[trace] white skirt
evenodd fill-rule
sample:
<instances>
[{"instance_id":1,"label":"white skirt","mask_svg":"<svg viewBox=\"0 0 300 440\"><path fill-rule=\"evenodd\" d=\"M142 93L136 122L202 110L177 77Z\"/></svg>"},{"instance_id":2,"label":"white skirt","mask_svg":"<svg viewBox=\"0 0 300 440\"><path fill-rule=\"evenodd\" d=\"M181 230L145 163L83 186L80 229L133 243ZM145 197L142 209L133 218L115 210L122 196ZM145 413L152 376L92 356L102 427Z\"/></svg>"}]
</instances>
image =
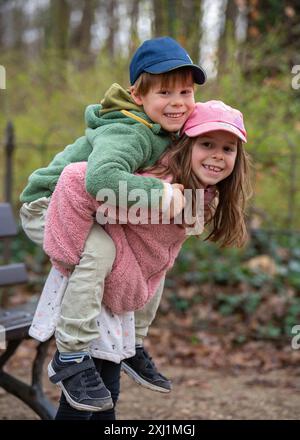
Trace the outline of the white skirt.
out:
<instances>
[{"instance_id":1,"label":"white skirt","mask_svg":"<svg viewBox=\"0 0 300 440\"><path fill-rule=\"evenodd\" d=\"M97 319L97 325L99 329L99 338L91 343L89 349L90 353L94 357L119 363L124 359L134 356L135 352L135 335L134 312L126 312L121 315L117 315L111 312L109 308L102 304L101 311ZM64 293L68 283L68 278L62 275L56 268L52 267L45 284L28 334L39 341L46 341L54 334L58 320L60 316L61 304Z\"/></svg>"}]
</instances>

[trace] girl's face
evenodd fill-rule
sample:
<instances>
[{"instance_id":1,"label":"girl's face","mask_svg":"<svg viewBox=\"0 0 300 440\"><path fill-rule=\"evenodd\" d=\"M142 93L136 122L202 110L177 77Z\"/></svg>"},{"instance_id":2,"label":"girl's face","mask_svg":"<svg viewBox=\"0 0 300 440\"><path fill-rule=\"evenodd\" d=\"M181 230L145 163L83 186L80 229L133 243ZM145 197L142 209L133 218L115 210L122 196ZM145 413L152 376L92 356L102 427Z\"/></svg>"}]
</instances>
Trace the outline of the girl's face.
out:
<instances>
[{"instance_id":1,"label":"girl's face","mask_svg":"<svg viewBox=\"0 0 300 440\"><path fill-rule=\"evenodd\" d=\"M235 135L225 131L217 130L198 136L192 151L192 169L205 188L208 186L216 184L227 177L232 173L234 167L237 154L238 143L238 139Z\"/></svg>"}]
</instances>

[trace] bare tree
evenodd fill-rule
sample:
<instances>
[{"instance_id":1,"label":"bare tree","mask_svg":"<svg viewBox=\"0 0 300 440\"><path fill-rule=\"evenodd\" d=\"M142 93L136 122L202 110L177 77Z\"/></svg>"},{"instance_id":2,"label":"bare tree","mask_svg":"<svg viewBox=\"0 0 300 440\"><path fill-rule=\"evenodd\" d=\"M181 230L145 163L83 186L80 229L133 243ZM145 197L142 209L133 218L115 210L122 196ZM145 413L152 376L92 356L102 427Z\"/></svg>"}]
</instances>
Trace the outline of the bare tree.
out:
<instances>
[{"instance_id":1,"label":"bare tree","mask_svg":"<svg viewBox=\"0 0 300 440\"><path fill-rule=\"evenodd\" d=\"M140 1L138 0L133 0L129 3L129 7L130 27L130 40L129 44L130 48L130 53L134 52L138 45L138 29L139 9L139 5Z\"/></svg>"},{"instance_id":2,"label":"bare tree","mask_svg":"<svg viewBox=\"0 0 300 440\"><path fill-rule=\"evenodd\" d=\"M233 41L236 45L235 37L236 21L238 12L237 5L237 0L227 0L227 5L225 13L224 22L224 26L223 33L220 39L219 46L219 68L222 69L226 64L228 57L231 44Z\"/></svg>"},{"instance_id":3,"label":"bare tree","mask_svg":"<svg viewBox=\"0 0 300 440\"><path fill-rule=\"evenodd\" d=\"M0 3L0 48L1 50L4 49L4 16Z\"/></svg>"},{"instance_id":4,"label":"bare tree","mask_svg":"<svg viewBox=\"0 0 300 440\"><path fill-rule=\"evenodd\" d=\"M201 35L201 28L200 24L201 12L201 0L185 0L178 3L177 8L177 18L176 35L178 40L187 50L195 62L197 62L199 54L199 47Z\"/></svg>"},{"instance_id":5,"label":"bare tree","mask_svg":"<svg viewBox=\"0 0 300 440\"><path fill-rule=\"evenodd\" d=\"M153 11L154 15L153 28L153 33L155 37L159 37L167 34L166 15L166 8L167 4L166 1L168 0L153 0Z\"/></svg>"},{"instance_id":6,"label":"bare tree","mask_svg":"<svg viewBox=\"0 0 300 440\"><path fill-rule=\"evenodd\" d=\"M12 12L13 14L13 27L14 39L13 48L21 51L23 47L23 36L26 26L26 21L25 17L22 3L16 3L15 7L14 7Z\"/></svg>"},{"instance_id":7,"label":"bare tree","mask_svg":"<svg viewBox=\"0 0 300 440\"><path fill-rule=\"evenodd\" d=\"M154 23L154 27L153 31L155 36L169 35L175 39L187 49L193 59L197 60L199 52L199 45L201 33L200 23L201 9L201 0L153 0Z\"/></svg>"},{"instance_id":8,"label":"bare tree","mask_svg":"<svg viewBox=\"0 0 300 440\"><path fill-rule=\"evenodd\" d=\"M55 50L58 56L62 59L67 59L67 53L68 41L70 18L70 14L71 10L68 0L51 0L50 5L50 20L48 29L49 35L48 39L49 43L49 46Z\"/></svg>"},{"instance_id":9,"label":"bare tree","mask_svg":"<svg viewBox=\"0 0 300 440\"><path fill-rule=\"evenodd\" d=\"M82 16L81 20L79 24L75 30L72 36L72 46L79 49L82 53L88 55L90 51L91 43L91 28L94 22L95 18L95 12L98 4L98 0L82 0Z\"/></svg>"},{"instance_id":10,"label":"bare tree","mask_svg":"<svg viewBox=\"0 0 300 440\"><path fill-rule=\"evenodd\" d=\"M113 58L115 57L116 47L116 35L118 31L119 22L119 18L117 14L117 8L118 2L115 0L111 0L107 3L106 7L107 15L107 19L108 35L106 45L109 55Z\"/></svg>"}]
</instances>

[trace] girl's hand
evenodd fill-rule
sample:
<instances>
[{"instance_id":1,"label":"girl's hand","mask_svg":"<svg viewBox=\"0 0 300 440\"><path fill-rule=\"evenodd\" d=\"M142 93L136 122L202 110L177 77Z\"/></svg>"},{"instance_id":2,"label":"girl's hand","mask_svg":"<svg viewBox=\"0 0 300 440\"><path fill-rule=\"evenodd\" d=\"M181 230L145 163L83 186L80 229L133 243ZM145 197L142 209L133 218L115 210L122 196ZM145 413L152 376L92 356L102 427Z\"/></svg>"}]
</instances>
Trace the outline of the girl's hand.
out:
<instances>
[{"instance_id":1,"label":"girl's hand","mask_svg":"<svg viewBox=\"0 0 300 440\"><path fill-rule=\"evenodd\" d=\"M215 185L211 186L208 187L208 188L204 190L204 206L207 207L213 200L216 197L217 193L217 189Z\"/></svg>"},{"instance_id":2,"label":"girl's hand","mask_svg":"<svg viewBox=\"0 0 300 440\"><path fill-rule=\"evenodd\" d=\"M210 206L210 205L217 195L217 189L215 185L211 186L210 186L204 190L204 224L207 224L212 219L213 213L215 208L211 207Z\"/></svg>"}]
</instances>

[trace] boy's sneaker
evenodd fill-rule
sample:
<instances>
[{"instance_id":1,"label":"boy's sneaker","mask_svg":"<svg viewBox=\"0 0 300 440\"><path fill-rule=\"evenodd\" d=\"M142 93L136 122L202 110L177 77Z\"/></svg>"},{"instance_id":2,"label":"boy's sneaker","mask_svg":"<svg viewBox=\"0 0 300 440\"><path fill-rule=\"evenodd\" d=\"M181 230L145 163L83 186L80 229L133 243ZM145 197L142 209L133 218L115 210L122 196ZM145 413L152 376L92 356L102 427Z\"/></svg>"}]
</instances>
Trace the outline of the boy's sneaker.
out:
<instances>
[{"instance_id":1,"label":"boy's sneaker","mask_svg":"<svg viewBox=\"0 0 300 440\"><path fill-rule=\"evenodd\" d=\"M122 361L122 370L127 374L134 380L139 384L143 386L152 390L165 393L169 393L171 390L171 381L159 373L152 359L144 348L143 346L136 346L136 353L133 357L126 359Z\"/></svg>"},{"instance_id":2,"label":"boy's sneaker","mask_svg":"<svg viewBox=\"0 0 300 440\"><path fill-rule=\"evenodd\" d=\"M51 382L58 385L62 390L69 404L74 408L78 410L95 412L100 411L104 411L112 408L113 404L110 391L105 386L99 374L96 369L90 354L86 352L66 353L61 353L57 350L52 360L48 366L48 375Z\"/></svg>"}]
</instances>

